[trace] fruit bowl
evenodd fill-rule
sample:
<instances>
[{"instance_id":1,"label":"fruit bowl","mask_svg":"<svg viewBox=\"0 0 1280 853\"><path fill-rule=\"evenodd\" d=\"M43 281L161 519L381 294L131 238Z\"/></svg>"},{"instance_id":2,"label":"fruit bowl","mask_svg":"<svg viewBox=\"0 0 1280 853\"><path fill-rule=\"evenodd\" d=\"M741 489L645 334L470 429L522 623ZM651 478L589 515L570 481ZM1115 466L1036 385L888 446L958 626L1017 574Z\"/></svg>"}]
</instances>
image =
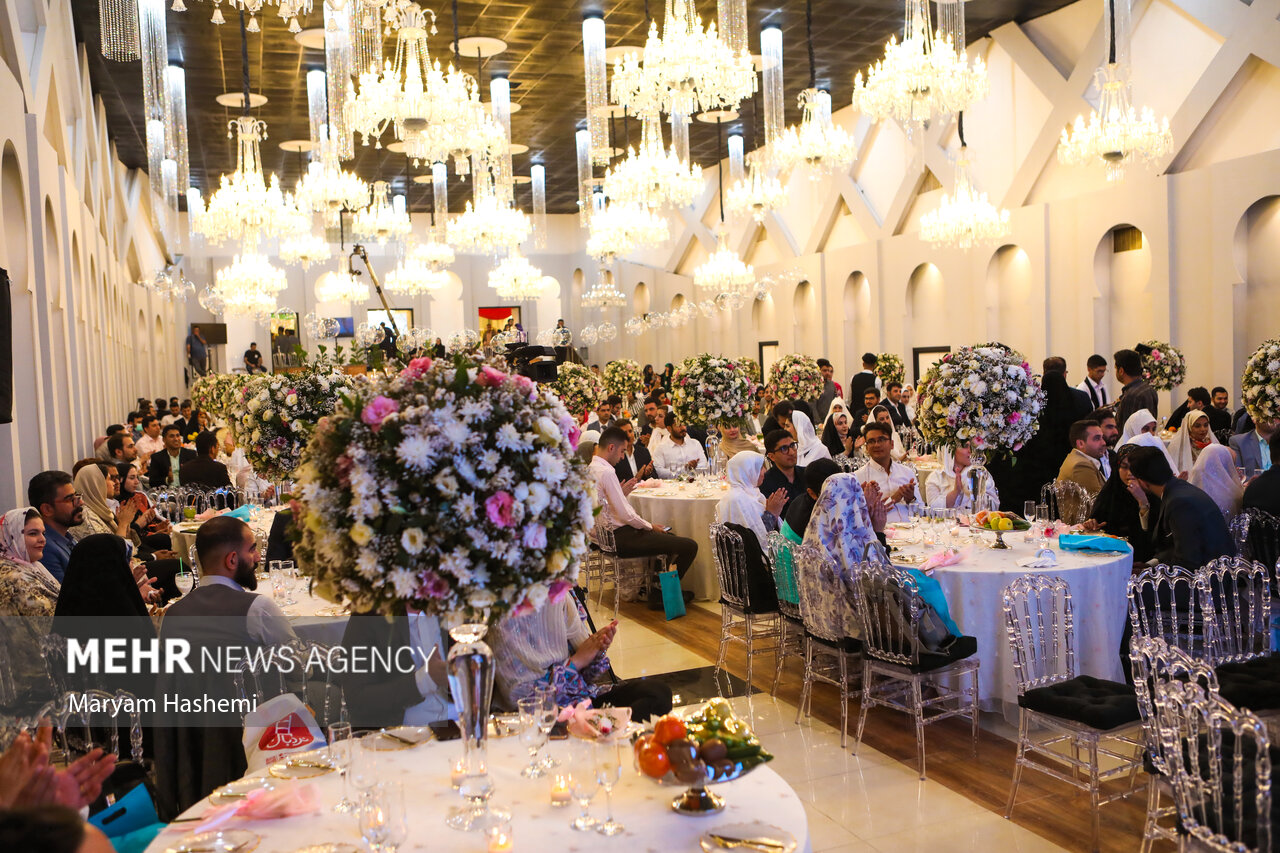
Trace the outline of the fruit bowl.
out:
<instances>
[{"instance_id":1,"label":"fruit bowl","mask_svg":"<svg viewBox=\"0 0 1280 853\"><path fill-rule=\"evenodd\" d=\"M1024 531L1031 529L1031 523L1014 513L994 512L984 512L976 513L970 528L983 533L995 533L995 540L988 547L997 550L1005 550L1009 548L1002 538L1005 532Z\"/></svg>"}]
</instances>

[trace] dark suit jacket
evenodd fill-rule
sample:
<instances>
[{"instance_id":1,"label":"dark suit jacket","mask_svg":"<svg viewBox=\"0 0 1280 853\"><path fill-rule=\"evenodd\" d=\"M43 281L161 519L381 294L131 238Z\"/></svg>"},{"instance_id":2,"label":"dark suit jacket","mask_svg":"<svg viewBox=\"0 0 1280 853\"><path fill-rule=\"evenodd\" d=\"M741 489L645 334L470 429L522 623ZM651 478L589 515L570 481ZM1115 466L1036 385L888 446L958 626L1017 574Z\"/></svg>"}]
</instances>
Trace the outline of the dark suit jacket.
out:
<instances>
[{"instance_id":1,"label":"dark suit jacket","mask_svg":"<svg viewBox=\"0 0 1280 853\"><path fill-rule=\"evenodd\" d=\"M1147 409L1158 421L1158 396L1155 390L1143 380L1137 380L1124 387L1120 398L1116 404L1116 415L1117 427L1123 431L1125 422L1131 414L1142 409Z\"/></svg>"},{"instance_id":2,"label":"dark suit jacket","mask_svg":"<svg viewBox=\"0 0 1280 853\"><path fill-rule=\"evenodd\" d=\"M636 476L636 471L632 469L629 459L625 455L614 468L620 482L624 482ZM637 442L634 446L634 455L637 468L642 468L651 463L651 455L645 446ZM653 478L654 474L648 474L645 479Z\"/></svg>"},{"instance_id":3,"label":"dark suit jacket","mask_svg":"<svg viewBox=\"0 0 1280 853\"><path fill-rule=\"evenodd\" d=\"M1209 420L1211 431L1216 432L1223 429L1229 429L1231 425L1231 414L1211 406L1204 410ZM1177 429L1181 427L1190 410L1186 400L1177 407L1170 416L1166 426L1170 429Z\"/></svg>"},{"instance_id":4,"label":"dark suit jacket","mask_svg":"<svg viewBox=\"0 0 1280 853\"><path fill-rule=\"evenodd\" d=\"M1095 408L1088 392L1072 387L1070 389L1075 406L1074 409L1076 420L1086 419L1093 412Z\"/></svg>"},{"instance_id":5,"label":"dark suit jacket","mask_svg":"<svg viewBox=\"0 0 1280 853\"><path fill-rule=\"evenodd\" d=\"M340 675L351 723L358 728L379 728L401 725L407 709L423 701L413 672L398 672L394 667L388 672L364 671ZM402 608L392 623L379 613L352 614L343 635L342 646L347 649L359 648L396 649L410 645L410 635L407 615ZM371 666L359 669L376 669Z\"/></svg>"},{"instance_id":6,"label":"dark suit jacket","mask_svg":"<svg viewBox=\"0 0 1280 853\"><path fill-rule=\"evenodd\" d=\"M213 459L205 458L194 458L182 464L179 474L182 485L197 485L215 489L230 486L231 484L226 465Z\"/></svg>"},{"instance_id":7,"label":"dark suit jacket","mask_svg":"<svg viewBox=\"0 0 1280 853\"><path fill-rule=\"evenodd\" d=\"M1248 485L1244 492L1243 507L1260 509L1274 516L1280 517L1280 467L1274 466L1259 476Z\"/></svg>"},{"instance_id":8,"label":"dark suit jacket","mask_svg":"<svg viewBox=\"0 0 1280 853\"><path fill-rule=\"evenodd\" d=\"M867 389L875 386L876 377L873 371L861 371L852 376L850 380L847 398L850 410L862 408L864 394Z\"/></svg>"},{"instance_id":9,"label":"dark suit jacket","mask_svg":"<svg viewBox=\"0 0 1280 853\"><path fill-rule=\"evenodd\" d=\"M1162 497L1159 517L1155 520L1154 541L1158 562L1195 570L1221 556L1235 556L1236 549L1224 518L1214 502L1203 490L1175 477L1166 486Z\"/></svg>"},{"instance_id":10,"label":"dark suit jacket","mask_svg":"<svg viewBox=\"0 0 1280 853\"><path fill-rule=\"evenodd\" d=\"M888 409L893 425L897 428L911 427L913 425L904 403L896 403L886 402L882 404Z\"/></svg>"},{"instance_id":11,"label":"dark suit jacket","mask_svg":"<svg viewBox=\"0 0 1280 853\"><path fill-rule=\"evenodd\" d=\"M162 450L152 454L149 462L147 474L151 488L161 487L167 483L170 465L168 450ZM179 457L180 466L185 464L192 460L196 459L196 451L185 448L180 448ZM178 475L181 476L181 466Z\"/></svg>"},{"instance_id":12,"label":"dark suit jacket","mask_svg":"<svg viewBox=\"0 0 1280 853\"><path fill-rule=\"evenodd\" d=\"M1229 440L1229 447L1238 455L1240 466L1244 468L1247 476L1251 476L1261 470L1262 460L1260 446L1260 439L1255 429L1247 432L1231 436Z\"/></svg>"}]
</instances>

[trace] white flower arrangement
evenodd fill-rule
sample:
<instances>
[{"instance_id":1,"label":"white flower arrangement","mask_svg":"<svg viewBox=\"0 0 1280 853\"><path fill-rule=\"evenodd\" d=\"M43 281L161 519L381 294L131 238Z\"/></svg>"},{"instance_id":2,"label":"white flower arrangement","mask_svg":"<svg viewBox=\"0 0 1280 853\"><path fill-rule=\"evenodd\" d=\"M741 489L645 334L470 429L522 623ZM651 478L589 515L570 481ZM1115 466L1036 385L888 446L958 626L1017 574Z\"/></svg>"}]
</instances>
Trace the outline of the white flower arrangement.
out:
<instances>
[{"instance_id":1,"label":"white flower arrangement","mask_svg":"<svg viewBox=\"0 0 1280 853\"><path fill-rule=\"evenodd\" d=\"M671 388L672 403L678 417L687 425L704 426L724 424L740 425L744 423L758 386L752 380L742 360L708 354L702 354L684 360L676 367Z\"/></svg>"},{"instance_id":2,"label":"white flower arrangement","mask_svg":"<svg viewBox=\"0 0 1280 853\"><path fill-rule=\"evenodd\" d=\"M905 367L903 361L896 353L880 353L877 357L875 372L880 379L884 388L893 382L901 383L905 382Z\"/></svg>"},{"instance_id":3,"label":"white flower arrangement","mask_svg":"<svg viewBox=\"0 0 1280 853\"><path fill-rule=\"evenodd\" d=\"M599 377L583 365L571 362L564 362L559 365L557 378L551 387L570 412L580 421L585 418L586 413L594 409L605 396L604 386Z\"/></svg>"},{"instance_id":4,"label":"white flower arrangement","mask_svg":"<svg viewBox=\"0 0 1280 853\"><path fill-rule=\"evenodd\" d=\"M1186 364L1184 355L1179 349L1168 343L1154 340L1144 341L1144 345L1151 348L1150 352L1142 357L1143 374L1149 385L1159 391L1170 390L1179 385L1186 379Z\"/></svg>"},{"instance_id":5,"label":"white flower arrangement","mask_svg":"<svg viewBox=\"0 0 1280 853\"><path fill-rule=\"evenodd\" d=\"M622 397L625 405L629 408L643 387L643 376L640 366L634 359L620 359L606 363L603 373L604 387L609 394L615 394Z\"/></svg>"},{"instance_id":6,"label":"white flower arrangement","mask_svg":"<svg viewBox=\"0 0 1280 853\"><path fill-rule=\"evenodd\" d=\"M946 355L927 371L918 388L917 426L922 435L934 445L953 447L968 441L975 450L1019 449L1037 432L1039 416L1045 406L1045 394L1027 362L1021 354L1001 344L990 343L975 347L964 347Z\"/></svg>"},{"instance_id":7,"label":"white flower arrangement","mask_svg":"<svg viewBox=\"0 0 1280 853\"><path fill-rule=\"evenodd\" d=\"M771 365L769 372L769 382L766 390L775 401L790 400L812 401L821 397L825 383L815 359L805 355L793 353L782 356Z\"/></svg>"},{"instance_id":8,"label":"white flower arrangement","mask_svg":"<svg viewBox=\"0 0 1280 853\"><path fill-rule=\"evenodd\" d=\"M190 397L195 407L223 420L228 420L226 414L238 399L239 391L251 378L248 374L221 374L209 373L195 380L190 391Z\"/></svg>"},{"instance_id":9,"label":"white flower arrangement","mask_svg":"<svg viewBox=\"0 0 1280 853\"><path fill-rule=\"evenodd\" d=\"M1241 379L1242 402L1255 423L1280 419L1280 340L1270 339L1261 344L1245 363Z\"/></svg>"},{"instance_id":10,"label":"white flower arrangement","mask_svg":"<svg viewBox=\"0 0 1280 853\"><path fill-rule=\"evenodd\" d=\"M316 593L331 601L348 603L357 611L390 614L403 604L447 619L492 622L508 612L525 613L570 593L587 546L586 530L592 519L592 487L583 465L574 456L580 434L573 417L548 388L459 355L451 360L414 359L397 375L358 384L330 416L320 419L299 468L300 538L294 548L301 568L315 579Z\"/></svg>"}]
</instances>

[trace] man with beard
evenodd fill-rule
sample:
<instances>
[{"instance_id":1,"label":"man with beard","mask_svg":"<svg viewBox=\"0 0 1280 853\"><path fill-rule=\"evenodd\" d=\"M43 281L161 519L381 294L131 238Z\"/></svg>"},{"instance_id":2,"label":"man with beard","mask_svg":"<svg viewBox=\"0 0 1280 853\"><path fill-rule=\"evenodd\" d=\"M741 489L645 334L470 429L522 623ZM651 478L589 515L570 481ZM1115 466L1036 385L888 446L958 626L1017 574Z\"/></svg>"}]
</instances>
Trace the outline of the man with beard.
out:
<instances>
[{"instance_id":1,"label":"man with beard","mask_svg":"<svg viewBox=\"0 0 1280 853\"><path fill-rule=\"evenodd\" d=\"M1101 427L1106 448L1105 454L1099 461L1101 465L1104 478L1109 478L1116 462L1116 446L1120 437L1120 432L1116 422L1114 411L1110 407L1095 410L1087 419L1097 421Z\"/></svg>"},{"instance_id":2,"label":"man with beard","mask_svg":"<svg viewBox=\"0 0 1280 853\"><path fill-rule=\"evenodd\" d=\"M39 511L45 526L46 546L40 561L48 572L61 583L75 543L67 530L82 523L85 518L85 509L82 496L77 493L71 475L62 471L46 471L38 474L30 480L28 488L28 500L30 505Z\"/></svg>"}]
</instances>

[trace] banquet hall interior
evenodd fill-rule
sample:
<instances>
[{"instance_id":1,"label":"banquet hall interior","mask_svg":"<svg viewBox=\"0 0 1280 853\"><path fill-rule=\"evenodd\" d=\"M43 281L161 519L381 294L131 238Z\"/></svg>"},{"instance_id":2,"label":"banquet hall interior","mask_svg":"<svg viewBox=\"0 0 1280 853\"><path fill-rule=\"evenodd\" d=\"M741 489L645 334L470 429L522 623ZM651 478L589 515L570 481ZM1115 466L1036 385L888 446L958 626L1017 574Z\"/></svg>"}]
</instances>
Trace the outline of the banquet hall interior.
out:
<instances>
[{"instance_id":1,"label":"banquet hall interior","mask_svg":"<svg viewBox=\"0 0 1280 853\"><path fill-rule=\"evenodd\" d=\"M1280 239L1280 0L449 0L5 0L1 7L0 177L0 850L175 851L517 850L1015 851L1279 850L1280 590ZM283 648L307 663L294 673L229 663L199 689L231 704L205 716L145 706L195 688L172 670L141 675L136 642ZM314 663L365 646L412 648L408 671L360 674ZM82 645L110 637L135 642L125 668L104 676Z\"/></svg>"}]
</instances>

